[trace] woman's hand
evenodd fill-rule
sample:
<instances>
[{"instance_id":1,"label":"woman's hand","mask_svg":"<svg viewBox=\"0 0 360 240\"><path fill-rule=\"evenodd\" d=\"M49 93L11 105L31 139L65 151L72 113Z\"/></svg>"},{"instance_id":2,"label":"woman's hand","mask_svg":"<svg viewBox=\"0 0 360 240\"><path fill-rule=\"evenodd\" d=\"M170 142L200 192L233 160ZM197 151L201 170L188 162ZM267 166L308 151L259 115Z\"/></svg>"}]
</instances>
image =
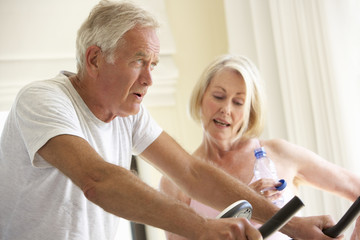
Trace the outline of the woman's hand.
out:
<instances>
[{"instance_id":1,"label":"woman's hand","mask_svg":"<svg viewBox=\"0 0 360 240\"><path fill-rule=\"evenodd\" d=\"M276 190L278 189L274 188L281 185L281 183L274 180L275 179L262 178L264 179L260 179L250 184L249 187L250 187L258 193L262 195L271 201L273 201L281 197L282 193L283 192Z\"/></svg>"}]
</instances>

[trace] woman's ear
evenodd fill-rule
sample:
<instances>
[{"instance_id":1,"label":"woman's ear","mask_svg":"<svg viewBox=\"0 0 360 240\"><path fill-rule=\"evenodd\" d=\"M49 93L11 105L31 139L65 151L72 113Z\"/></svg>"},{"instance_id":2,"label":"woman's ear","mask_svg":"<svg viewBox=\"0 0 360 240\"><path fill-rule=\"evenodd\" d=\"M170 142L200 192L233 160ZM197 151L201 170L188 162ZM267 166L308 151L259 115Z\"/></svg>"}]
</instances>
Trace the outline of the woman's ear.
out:
<instances>
[{"instance_id":1,"label":"woman's ear","mask_svg":"<svg viewBox=\"0 0 360 240\"><path fill-rule=\"evenodd\" d=\"M102 53L101 48L95 45L93 45L87 48L85 57L86 63L86 68L89 75L94 78L97 76L98 72L98 67L102 57Z\"/></svg>"}]
</instances>

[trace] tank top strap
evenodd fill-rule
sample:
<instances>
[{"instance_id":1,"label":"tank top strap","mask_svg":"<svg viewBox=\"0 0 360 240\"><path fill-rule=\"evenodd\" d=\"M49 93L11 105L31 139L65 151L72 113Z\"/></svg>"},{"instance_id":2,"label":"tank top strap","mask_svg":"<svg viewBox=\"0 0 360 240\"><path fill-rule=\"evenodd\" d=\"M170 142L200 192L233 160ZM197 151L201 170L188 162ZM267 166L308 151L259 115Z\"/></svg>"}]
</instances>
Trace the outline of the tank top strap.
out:
<instances>
[{"instance_id":1,"label":"tank top strap","mask_svg":"<svg viewBox=\"0 0 360 240\"><path fill-rule=\"evenodd\" d=\"M257 137L256 142L257 140L257 144L256 148L258 148L262 147L259 139ZM254 148L254 150L255 150L255 149Z\"/></svg>"}]
</instances>

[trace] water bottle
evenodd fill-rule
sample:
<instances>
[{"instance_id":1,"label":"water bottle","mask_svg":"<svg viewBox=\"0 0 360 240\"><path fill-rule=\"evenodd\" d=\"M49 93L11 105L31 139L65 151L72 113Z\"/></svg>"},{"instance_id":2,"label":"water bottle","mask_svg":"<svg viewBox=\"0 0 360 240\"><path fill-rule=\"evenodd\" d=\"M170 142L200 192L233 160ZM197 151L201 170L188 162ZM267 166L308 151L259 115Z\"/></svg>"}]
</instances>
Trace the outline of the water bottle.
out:
<instances>
[{"instance_id":1,"label":"water bottle","mask_svg":"<svg viewBox=\"0 0 360 240\"><path fill-rule=\"evenodd\" d=\"M267 157L264 147L262 147L254 150L255 156L256 158L254 168L254 172L255 180L258 180L262 178L266 178L273 179L282 183L280 186L274 187L279 191L283 190L286 186L286 181L283 179L279 180L277 176L277 174L275 166L271 159ZM279 207L282 207L284 204L284 200L283 196L282 196L277 199L276 199L272 202ZM264 189L261 190L263 191L268 190L268 188Z\"/></svg>"}]
</instances>

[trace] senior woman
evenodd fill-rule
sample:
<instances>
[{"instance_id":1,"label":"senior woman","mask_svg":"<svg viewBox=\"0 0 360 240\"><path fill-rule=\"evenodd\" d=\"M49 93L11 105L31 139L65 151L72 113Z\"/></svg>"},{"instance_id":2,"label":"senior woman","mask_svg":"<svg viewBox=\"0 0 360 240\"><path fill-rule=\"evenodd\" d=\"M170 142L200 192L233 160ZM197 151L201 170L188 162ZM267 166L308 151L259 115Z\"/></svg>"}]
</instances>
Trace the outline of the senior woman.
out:
<instances>
[{"instance_id":1,"label":"senior woman","mask_svg":"<svg viewBox=\"0 0 360 240\"><path fill-rule=\"evenodd\" d=\"M232 55L224 55L215 59L205 70L193 90L190 105L190 113L193 119L201 124L203 128L203 140L193 154L197 158L210 162L243 182L248 184L255 190L271 200L275 200L282 195L286 203L292 198L301 184L307 184L338 195L354 202L360 194L360 177L345 169L331 163L314 153L304 148L281 139L264 140L259 138L263 130L264 120L264 95L262 91L260 76L255 65L247 57ZM279 178L285 179L288 183L286 189L280 192L275 189L278 183L271 179L262 179L255 181L253 171L255 161L254 148L264 147L268 156L274 161ZM207 217L214 217L218 215L218 211L192 199L180 190L167 178L163 177L160 184L161 191L191 206L198 212ZM289 237L277 231L271 238L276 240L289 239ZM185 239L169 232L165 233L169 240ZM358 223L352 238L357 240L355 232L360 231ZM261 190L270 188L270 190L264 191ZM347 184L342 184L345 180Z\"/></svg>"}]
</instances>

